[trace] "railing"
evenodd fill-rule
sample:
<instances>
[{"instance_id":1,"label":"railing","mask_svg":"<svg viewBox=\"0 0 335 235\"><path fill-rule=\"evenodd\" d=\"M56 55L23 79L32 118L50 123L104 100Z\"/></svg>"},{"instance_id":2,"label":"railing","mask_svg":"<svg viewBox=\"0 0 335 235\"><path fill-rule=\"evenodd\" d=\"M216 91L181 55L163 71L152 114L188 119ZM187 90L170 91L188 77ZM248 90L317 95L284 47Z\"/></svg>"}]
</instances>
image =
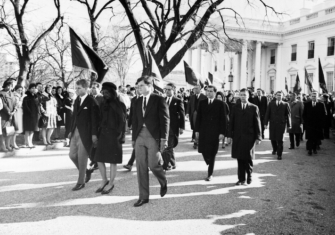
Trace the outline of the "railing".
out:
<instances>
[{"instance_id":1,"label":"railing","mask_svg":"<svg viewBox=\"0 0 335 235\"><path fill-rule=\"evenodd\" d=\"M335 7L331 7L331 8L326 9L325 12L326 15L329 14L335 13Z\"/></svg>"},{"instance_id":2,"label":"railing","mask_svg":"<svg viewBox=\"0 0 335 235\"><path fill-rule=\"evenodd\" d=\"M310 14L306 16L307 21L308 20L313 19L318 17L318 12L312 14Z\"/></svg>"},{"instance_id":3,"label":"railing","mask_svg":"<svg viewBox=\"0 0 335 235\"><path fill-rule=\"evenodd\" d=\"M296 19L290 20L290 25L291 25L295 24L300 23L300 18L298 18Z\"/></svg>"}]
</instances>

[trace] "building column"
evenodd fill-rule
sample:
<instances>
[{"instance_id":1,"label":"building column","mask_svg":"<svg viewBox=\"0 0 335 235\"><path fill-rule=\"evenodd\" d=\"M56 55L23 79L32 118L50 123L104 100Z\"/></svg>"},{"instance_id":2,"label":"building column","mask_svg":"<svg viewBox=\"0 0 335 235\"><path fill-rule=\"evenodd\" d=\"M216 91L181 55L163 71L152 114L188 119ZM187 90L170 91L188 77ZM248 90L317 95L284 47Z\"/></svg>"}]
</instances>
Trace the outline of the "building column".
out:
<instances>
[{"instance_id":1,"label":"building column","mask_svg":"<svg viewBox=\"0 0 335 235\"><path fill-rule=\"evenodd\" d=\"M279 43L277 47L276 58L275 57L276 69L276 77L275 88L275 92L279 91L284 90L285 86L285 81L282 74L282 50L283 44L281 43Z\"/></svg>"},{"instance_id":2,"label":"building column","mask_svg":"<svg viewBox=\"0 0 335 235\"><path fill-rule=\"evenodd\" d=\"M198 48L196 50L196 55L194 66L195 64L194 68L196 71L197 72L200 74L201 74L201 61L202 63L201 59L202 55L201 51L202 51L200 46L198 46Z\"/></svg>"},{"instance_id":3,"label":"building column","mask_svg":"<svg viewBox=\"0 0 335 235\"><path fill-rule=\"evenodd\" d=\"M189 50L188 48L187 59L187 63L190 64L188 65L192 67L192 53L193 49L191 47Z\"/></svg>"},{"instance_id":4,"label":"building column","mask_svg":"<svg viewBox=\"0 0 335 235\"><path fill-rule=\"evenodd\" d=\"M262 90L266 91L267 89L268 84L267 83L267 64L269 63L268 61L267 54L267 50L268 49L264 48L263 49L261 52L261 72L260 77L261 77L260 81Z\"/></svg>"},{"instance_id":5,"label":"building column","mask_svg":"<svg viewBox=\"0 0 335 235\"><path fill-rule=\"evenodd\" d=\"M247 60L248 55L247 46L248 41L244 39L242 49L241 62L241 66L240 83L240 87L237 89L246 88L247 86L247 70L246 66Z\"/></svg>"},{"instance_id":6,"label":"building column","mask_svg":"<svg viewBox=\"0 0 335 235\"><path fill-rule=\"evenodd\" d=\"M258 41L256 43L256 50L255 67L255 81L254 85L255 89L261 88L261 50L262 42Z\"/></svg>"}]
</instances>

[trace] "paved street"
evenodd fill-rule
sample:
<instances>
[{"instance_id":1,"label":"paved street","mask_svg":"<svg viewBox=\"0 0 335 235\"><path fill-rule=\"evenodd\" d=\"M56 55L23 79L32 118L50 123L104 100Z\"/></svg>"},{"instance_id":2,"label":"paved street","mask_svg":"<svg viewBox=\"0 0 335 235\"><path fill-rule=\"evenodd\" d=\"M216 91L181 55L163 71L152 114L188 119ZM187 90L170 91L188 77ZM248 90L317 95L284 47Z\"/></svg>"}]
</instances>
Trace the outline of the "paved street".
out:
<instances>
[{"instance_id":1,"label":"paved street","mask_svg":"<svg viewBox=\"0 0 335 235\"><path fill-rule=\"evenodd\" d=\"M266 234L308 234L335 234L335 144L331 140L324 141L317 156L307 156L304 141L299 148L288 152L288 141L285 142L283 161L278 161L271 153L271 144L266 138L256 150L256 157L252 184L248 186L233 186L237 180L237 162L230 157L231 146L221 149L217 157L213 182L203 181L207 173L207 168L200 154L193 150L190 140L191 133L188 129L180 139L180 144L176 150L177 162L177 169L167 172L169 182L168 193L164 198L160 198L158 181L151 175L151 196L150 203L138 208L132 207L138 197L136 166L130 173L119 165L114 191L106 197L93 192L99 187L100 175L97 170L84 189L74 193L70 189L76 184L77 171L68 157L68 148L36 152L31 154L0 158L0 234L112 234L116 235L139 234L193 234ZM132 150L129 134L124 149L124 164L128 161Z\"/></svg>"}]
</instances>

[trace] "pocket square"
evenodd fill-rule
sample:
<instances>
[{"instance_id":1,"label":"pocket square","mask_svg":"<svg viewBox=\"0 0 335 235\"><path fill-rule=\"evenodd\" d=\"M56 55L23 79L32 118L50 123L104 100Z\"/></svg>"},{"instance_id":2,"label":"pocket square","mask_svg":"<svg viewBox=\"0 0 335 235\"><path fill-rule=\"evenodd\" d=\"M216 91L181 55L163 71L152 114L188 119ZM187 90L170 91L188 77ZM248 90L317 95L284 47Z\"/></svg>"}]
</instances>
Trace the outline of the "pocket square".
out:
<instances>
[{"instance_id":1,"label":"pocket square","mask_svg":"<svg viewBox=\"0 0 335 235\"><path fill-rule=\"evenodd\" d=\"M177 105L177 103L174 103L174 105Z\"/></svg>"},{"instance_id":2,"label":"pocket square","mask_svg":"<svg viewBox=\"0 0 335 235\"><path fill-rule=\"evenodd\" d=\"M87 109L87 107L85 107L82 109Z\"/></svg>"}]
</instances>

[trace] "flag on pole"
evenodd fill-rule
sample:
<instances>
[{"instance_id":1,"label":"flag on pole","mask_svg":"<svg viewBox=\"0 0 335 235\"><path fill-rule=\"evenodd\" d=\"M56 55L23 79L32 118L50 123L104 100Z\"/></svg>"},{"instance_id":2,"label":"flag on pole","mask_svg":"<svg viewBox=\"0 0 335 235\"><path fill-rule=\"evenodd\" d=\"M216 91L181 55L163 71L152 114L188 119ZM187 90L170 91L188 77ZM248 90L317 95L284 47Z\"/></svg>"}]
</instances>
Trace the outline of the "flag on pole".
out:
<instances>
[{"instance_id":1,"label":"flag on pole","mask_svg":"<svg viewBox=\"0 0 335 235\"><path fill-rule=\"evenodd\" d=\"M209 72L208 73L208 78L211 84L213 84L213 74Z\"/></svg>"},{"instance_id":2,"label":"flag on pole","mask_svg":"<svg viewBox=\"0 0 335 235\"><path fill-rule=\"evenodd\" d=\"M314 91L313 85L309 78L309 77L306 67L305 70L305 83L307 86L310 92Z\"/></svg>"},{"instance_id":3,"label":"flag on pole","mask_svg":"<svg viewBox=\"0 0 335 235\"><path fill-rule=\"evenodd\" d=\"M299 76L297 73L296 81L295 85L293 89L293 92L297 94L300 94L301 90L300 81Z\"/></svg>"},{"instance_id":4,"label":"flag on pole","mask_svg":"<svg viewBox=\"0 0 335 235\"><path fill-rule=\"evenodd\" d=\"M288 95L288 89L287 78L285 76L285 89Z\"/></svg>"},{"instance_id":5,"label":"flag on pole","mask_svg":"<svg viewBox=\"0 0 335 235\"><path fill-rule=\"evenodd\" d=\"M150 56L151 64L151 74L154 78L154 88L156 92L160 93L164 93L164 84L163 80L161 76L161 74L155 60L149 50L148 52Z\"/></svg>"},{"instance_id":6,"label":"flag on pole","mask_svg":"<svg viewBox=\"0 0 335 235\"><path fill-rule=\"evenodd\" d=\"M184 60L184 69L186 81L189 84L193 86L201 85L202 88L205 85L201 82L200 77L200 75L196 74L196 73Z\"/></svg>"},{"instance_id":7,"label":"flag on pole","mask_svg":"<svg viewBox=\"0 0 335 235\"><path fill-rule=\"evenodd\" d=\"M102 82L108 70L108 67L95 51L94 51L82 41L82 39L75 33L73 29L69 27L70 31L71 50L72 58L72 64L75 69L86 70L87 70L93 73L97 76L97 82Z\"/></svg>"},{"instance_id":8,"label":"flag on pole","mask_svg":"<svg viewBox=\"0 0 335 235\"><path fill-rule=\"evenodd\" d=\"M324 75L323 70L321 64L320 57L319 60L319 83L321 90L322 88L323 93L328 93L327 89Z\"/></svg>"}]
</instances>

